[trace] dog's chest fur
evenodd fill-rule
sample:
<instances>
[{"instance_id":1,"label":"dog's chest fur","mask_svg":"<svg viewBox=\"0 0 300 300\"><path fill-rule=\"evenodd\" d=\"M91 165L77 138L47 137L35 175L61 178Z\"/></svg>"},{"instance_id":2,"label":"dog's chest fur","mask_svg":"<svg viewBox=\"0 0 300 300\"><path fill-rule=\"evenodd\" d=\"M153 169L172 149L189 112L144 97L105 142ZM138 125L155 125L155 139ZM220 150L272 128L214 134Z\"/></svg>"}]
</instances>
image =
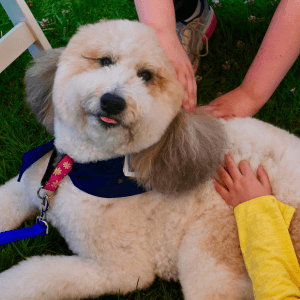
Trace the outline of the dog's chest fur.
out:
<instances>
[{"instance_id":1,"label":"dog's chest fur","mask_svg":"<svg viewBox=\"0 0 300 300\"><path fill-rule=\"evenodd\" d=\"M180 245L180 241L184 233L189 214L190 207L193 201L188 199L168 199L154 192L150 192L146 194L116 199L103 199L88 195L78 190L73 186L69 178L65 178L65 186L61 187L53 201L54 203L48 215L48 219L61 233L74 253L113 263L117 263L121 256L144 256L143 262L147 261L155 265L157 275L167 279L173 278L177 280L177 253Z\"/></svg>"}]
</instances>

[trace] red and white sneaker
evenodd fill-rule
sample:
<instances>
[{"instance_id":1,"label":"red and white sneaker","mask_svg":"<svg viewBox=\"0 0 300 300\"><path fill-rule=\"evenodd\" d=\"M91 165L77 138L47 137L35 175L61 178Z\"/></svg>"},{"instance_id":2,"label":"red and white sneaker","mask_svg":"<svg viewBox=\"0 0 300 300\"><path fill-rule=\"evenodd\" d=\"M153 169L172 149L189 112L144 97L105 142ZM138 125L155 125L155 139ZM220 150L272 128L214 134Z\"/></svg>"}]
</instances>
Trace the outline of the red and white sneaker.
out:
<instances>
[{"instance_id":1,"label":"red and white sneaker","mask_svg":"<svg viewBox=\"0 0 300 300\"><path fill-rule=\"evenodd\" d=\"M176 23L176 27L177 33L183 47L187 53L192 63L195 73L197 72L200 62L200 57L208 55L208 40L211 36L215 28L216 24L216 18L215 14L213 10L206 1L207 0L202 0L203 9L199 16L198 16L188 23L182 22ZM205 45L206 43L206 53L202 55L200 53Z\"/></svg>"}]
</instances>

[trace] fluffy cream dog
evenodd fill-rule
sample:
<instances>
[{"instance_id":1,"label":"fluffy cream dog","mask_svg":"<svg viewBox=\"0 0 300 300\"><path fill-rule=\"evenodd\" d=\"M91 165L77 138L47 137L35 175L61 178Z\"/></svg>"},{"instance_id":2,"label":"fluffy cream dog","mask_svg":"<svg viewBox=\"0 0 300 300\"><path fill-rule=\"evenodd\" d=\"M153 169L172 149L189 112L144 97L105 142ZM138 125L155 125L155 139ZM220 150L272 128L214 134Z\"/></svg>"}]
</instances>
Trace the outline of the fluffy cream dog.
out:
<instances>
[{"instance_id":1,"label":"fluffy cream dog","mask_svg":"<svg viewBox=\"0 0 300 300\"><path fill-rule=\"evenodd\" d=\"M225 152L229 152L237 163L241 160L247 160L255 171L261 163L268 173L274 193L278 200L297 208L290 226L290 233L297 255L300 255L300 219L298 206L300 202L300 140L286 131L252 118L238 119L227 122L202 115L191 115L181 111L183 88L173 75L173 70L153 31L141 23L124 20L102 22L81 27L65 49L47 51L26 74L28 102L40 121L55 137L55 147L80 163L94 162L131 154L131 162L140 183L152 188L149 192L124 198L101 198L85 193L74 186L68 176L64 178L55 195L51 200L47 220L55 226L66 240L74 256L51 256L33 257L0 274L0 300L33 299L79 299L98 296L107 293L125 293L150 286L156 275L166 279L180 279L185 299L254 299L251 282L245 269L240 249L236 224L232 208L225 203L214 189L211 177ZM17 228L24 220L40 211L40 200L35 195L49 160L49 152L26 171L20 183L14 178L0 188L0 232Z\"/></svg>"}]
</instances>

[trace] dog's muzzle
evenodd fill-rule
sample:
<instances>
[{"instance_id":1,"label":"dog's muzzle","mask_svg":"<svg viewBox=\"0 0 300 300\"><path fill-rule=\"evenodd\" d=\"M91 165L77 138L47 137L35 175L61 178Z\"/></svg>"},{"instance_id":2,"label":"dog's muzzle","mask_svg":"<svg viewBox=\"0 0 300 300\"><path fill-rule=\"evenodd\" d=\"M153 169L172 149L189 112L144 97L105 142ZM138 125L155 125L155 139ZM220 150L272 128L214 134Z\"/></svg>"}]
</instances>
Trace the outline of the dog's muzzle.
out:
<instances>
[{"instance_id":1,"label":"dog's muzzle","mask_svg":"<svg viewBox=\"0 0 300 300\"><path fill-rule=\"evenodd\" d=\"M108 93L105 93L100 99L100 107L103 113L100 114L99 117L102 124L107 128L113 127L119 125L120 121L113 117L118 115L124 111L126 107L126 103L124 99L116 95Z\"/></svg>"}]
</instances>

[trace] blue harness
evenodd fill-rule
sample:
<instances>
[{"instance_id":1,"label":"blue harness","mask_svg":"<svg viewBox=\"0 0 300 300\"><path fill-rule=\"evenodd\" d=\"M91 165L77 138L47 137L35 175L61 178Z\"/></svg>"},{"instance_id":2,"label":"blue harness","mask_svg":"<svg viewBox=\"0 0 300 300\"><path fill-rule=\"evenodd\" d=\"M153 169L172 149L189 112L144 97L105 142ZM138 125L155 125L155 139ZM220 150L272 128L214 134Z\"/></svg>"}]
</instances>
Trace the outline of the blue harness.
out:
<instances>
[{"instance_id":1,"label":"blue harness","mask_svg":"<svg viewBox=\"0 0 300 300\"><path fill-rule=\"evenodd\" d=\"M125 176L123 172L124 157L118 157L118 158L92 163L94 162L83 164L74 162L71 170L68 174L73 184L79 189L91 195L104 198L119 198L131 196L146 192L145 188L137 185L136 181ZM49 162L46 172L41 182L41 187L38 192L38 196L42 199L42 211L41 216L37 217L37 223L33 226L27 228L17 229L0 233L0 246L15 241L38 236L45 236L48 232L48 225L45 220L46 211L48 210L49 201L50 197L46 196L42 197L39 195L39 191L44 188L52 173L55 167L52 166L54 158L53 158L55 150L54 143L54 138L49 142L25 153L22 159L22 165L18 180L19 183L23 174L30 166L46 154L52 150L54 150ZM62 154L58 154L61 158L65 155Z\"/></svg>"}]
</instances>

